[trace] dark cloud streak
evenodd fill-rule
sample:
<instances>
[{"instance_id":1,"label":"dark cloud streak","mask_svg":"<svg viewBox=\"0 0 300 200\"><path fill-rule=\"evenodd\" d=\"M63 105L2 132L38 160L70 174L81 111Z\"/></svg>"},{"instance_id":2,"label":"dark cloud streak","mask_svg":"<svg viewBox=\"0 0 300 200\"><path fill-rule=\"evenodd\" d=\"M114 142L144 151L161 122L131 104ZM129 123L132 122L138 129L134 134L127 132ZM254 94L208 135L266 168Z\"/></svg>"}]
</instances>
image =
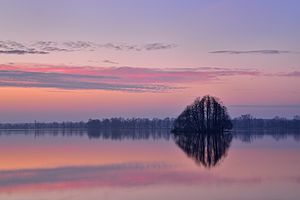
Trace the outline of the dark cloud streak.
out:
<instances>
[{"instance_id":1,"label":"dark cloud streak","mask_svg":"<svg viewBox=\"0 0 300 200\"><path fill-rule=\"evenodd\" d=\"M278 76L287 77L300 77L300 71L295 71L291 72L285 72L275 74Z\"/></svg>"},{"instance_id":2,"label":"dark cloud streak","mask_svg":"<svg viewBox=\"0 0 300 200\"><path fill-rule=\"evenodd\" d=\"M219 54L286 54L295 53L295 52L283 50L250 50L246 51L232 50L221 50L217 51L213 51L208 53Z\"/></svg>"},{"instance_id":3,"label":"dark cloud streak","mask_svg":"<svg viewBox=\"0 0 300 200\"><path fill-rule=\"evenodd\" d=\"M20 50L16 49L14 50L0 50L0 54L7 54L17 55L32 54L49 54L49 52L45 51L29 50Z\"/></svg>"},{"instance_id":4,"label":"dark cloud streak","mask_svg":"<svg viewBox=\"0 0 300 200\"><path fill-rule=\"evenodd\" d=\"M119 63L114 61L108 60L104 60L101 62L109 64L119 64Z\"/></svg>"},{"instance_id":5,"label":"dark cloud streak","mask_svg":"<svg viewBox=\"0 0 300 200\"><path fill-rule=\"evenodd\" d=\"M150 44L146 44L144 47L145 49L150 51L153 50L162 50L175 48L178 46L175 44L169 44L157 43L154 43Z\"/></svg>"},{"instance_id":6,"label":"dark cloud streak","mask_svg":"<svg viewBox=\"0 0 300 200\"><path fill-rule=\"evenodd\" d=\"M104 49L120 51L146 51L163 50L172 49L178 46L174 44L158 43L150 43L141 45L129 44L124 43L120 44L110 43L100 44L88 41L71 41L63 42L45 41L41 41L26 43L21 43L13 41L0 41L0 54L14 54L18 55L33 54L48 54L54 52L63 52L86 51L95 51L100 49Z\"/></svg>"}]
</instances>

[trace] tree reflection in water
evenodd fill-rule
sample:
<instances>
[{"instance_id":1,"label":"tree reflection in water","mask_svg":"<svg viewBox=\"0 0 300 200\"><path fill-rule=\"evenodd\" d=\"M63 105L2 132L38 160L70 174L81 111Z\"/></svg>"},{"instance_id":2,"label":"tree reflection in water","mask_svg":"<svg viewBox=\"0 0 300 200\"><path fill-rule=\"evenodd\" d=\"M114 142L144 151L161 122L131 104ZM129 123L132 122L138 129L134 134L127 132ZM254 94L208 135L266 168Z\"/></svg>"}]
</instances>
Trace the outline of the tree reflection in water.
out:
<instances>
[{"instance_id":1,"label":"tree reflection in water","mask_svg":"<svg viewBox=\"0 0 300 200\"><path fill-rule=\"evenodd\" d=\"M174 140L179 147L186 153L188 157L193 158L197 164L206 168L210 168L215 166L221 162L222 158L225 158L226 156L232 140L232 134L229 132L209 132L194 134L196 133L179 133L175 131L173 135Z\"/></svg>"}]
</instances>

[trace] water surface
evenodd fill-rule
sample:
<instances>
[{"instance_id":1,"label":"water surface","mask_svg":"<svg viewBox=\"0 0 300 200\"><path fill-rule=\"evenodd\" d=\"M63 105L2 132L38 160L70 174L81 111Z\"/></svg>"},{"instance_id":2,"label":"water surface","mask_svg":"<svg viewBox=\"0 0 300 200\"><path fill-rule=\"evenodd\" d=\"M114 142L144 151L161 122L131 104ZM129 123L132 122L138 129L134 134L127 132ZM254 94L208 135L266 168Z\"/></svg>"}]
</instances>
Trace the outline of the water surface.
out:
<instances>
[{"instance_id":1,"label":"water surface","mask_svg":"<svg viewBox=\"0 0 300 200\"><path fill-rule=\"evenodd\" d=\"M297 134L268 133L258 134L238 132L219 138L200 139L175 138L166 131L141 131L127 130L123 132L111 132L100 134L87 133L86 131L19 131L0 131L0 199L42 200L63 199L81 200L88 199L194 199L216 199L220 200L245 199L253 200L260 199L299 199L300 193L300 142Z\"/></svg>"}]
</instances>

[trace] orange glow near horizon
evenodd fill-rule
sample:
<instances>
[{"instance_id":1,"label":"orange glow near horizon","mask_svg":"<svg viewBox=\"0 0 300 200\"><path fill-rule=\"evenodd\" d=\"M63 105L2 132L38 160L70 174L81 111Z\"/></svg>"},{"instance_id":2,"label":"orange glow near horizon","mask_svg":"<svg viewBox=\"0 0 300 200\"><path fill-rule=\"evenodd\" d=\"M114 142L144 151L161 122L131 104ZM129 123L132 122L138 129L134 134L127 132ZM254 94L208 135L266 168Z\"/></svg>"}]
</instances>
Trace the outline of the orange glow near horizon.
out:
<instances>
[{"instance_id":1,"label":"orange glow near horizon","mask_svg":"<svg viewBox=\"0 0 300 200\"><path fill-rule=\"evenodd\" d=\"M72 121L85 120L89 118L118 117L176 117L185 106L189 104L197 97L209 94L218 97L227 105L298 105L300 101L299 93L294 92L300 83L297 77L286 75L267 75L256 70L206 67L200 68L154 68L120 67L81 67L28 64L0 65L4 79L0 91L4 94L0 100L0 110L7 115L1 116L0 120L10 122L28 122L36 120L45 121ZM290 116L297 115L297 110L292 113L286 113ZM246 110L242 113L250 112ZM271 95L268 91L272 91Z\"/></svg>"}]
</instances>

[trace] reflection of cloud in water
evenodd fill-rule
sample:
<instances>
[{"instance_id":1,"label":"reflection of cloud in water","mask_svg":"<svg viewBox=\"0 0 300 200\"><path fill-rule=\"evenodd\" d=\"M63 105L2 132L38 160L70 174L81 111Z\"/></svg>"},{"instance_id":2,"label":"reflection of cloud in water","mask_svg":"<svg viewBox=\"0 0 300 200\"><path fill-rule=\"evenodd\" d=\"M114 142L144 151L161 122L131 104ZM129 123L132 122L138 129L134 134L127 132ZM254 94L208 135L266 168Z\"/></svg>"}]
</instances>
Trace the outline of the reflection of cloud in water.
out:
<instances>
[{"instance_id":1,"label":"reflection of cloud in water","mask_svg":"<svg viewBox=\"0 0 300 200\"><path fill-rule=\"evenodd\" d=\"M160 184L183 184L187 185L192 184L211 184L209 183L220 184L240 183L251 184L259 182L260 178L243 178L221 177L205 172L199 173L199 171L183 170L179 170L176 166L165 163L123 163L119 164L115 164L99 166L66 167L43 169L14 170L8 171L0 171L0 193L15 192L47 190L60 190L97 187L131 187Z\"/></svg>"}]
</instances>

